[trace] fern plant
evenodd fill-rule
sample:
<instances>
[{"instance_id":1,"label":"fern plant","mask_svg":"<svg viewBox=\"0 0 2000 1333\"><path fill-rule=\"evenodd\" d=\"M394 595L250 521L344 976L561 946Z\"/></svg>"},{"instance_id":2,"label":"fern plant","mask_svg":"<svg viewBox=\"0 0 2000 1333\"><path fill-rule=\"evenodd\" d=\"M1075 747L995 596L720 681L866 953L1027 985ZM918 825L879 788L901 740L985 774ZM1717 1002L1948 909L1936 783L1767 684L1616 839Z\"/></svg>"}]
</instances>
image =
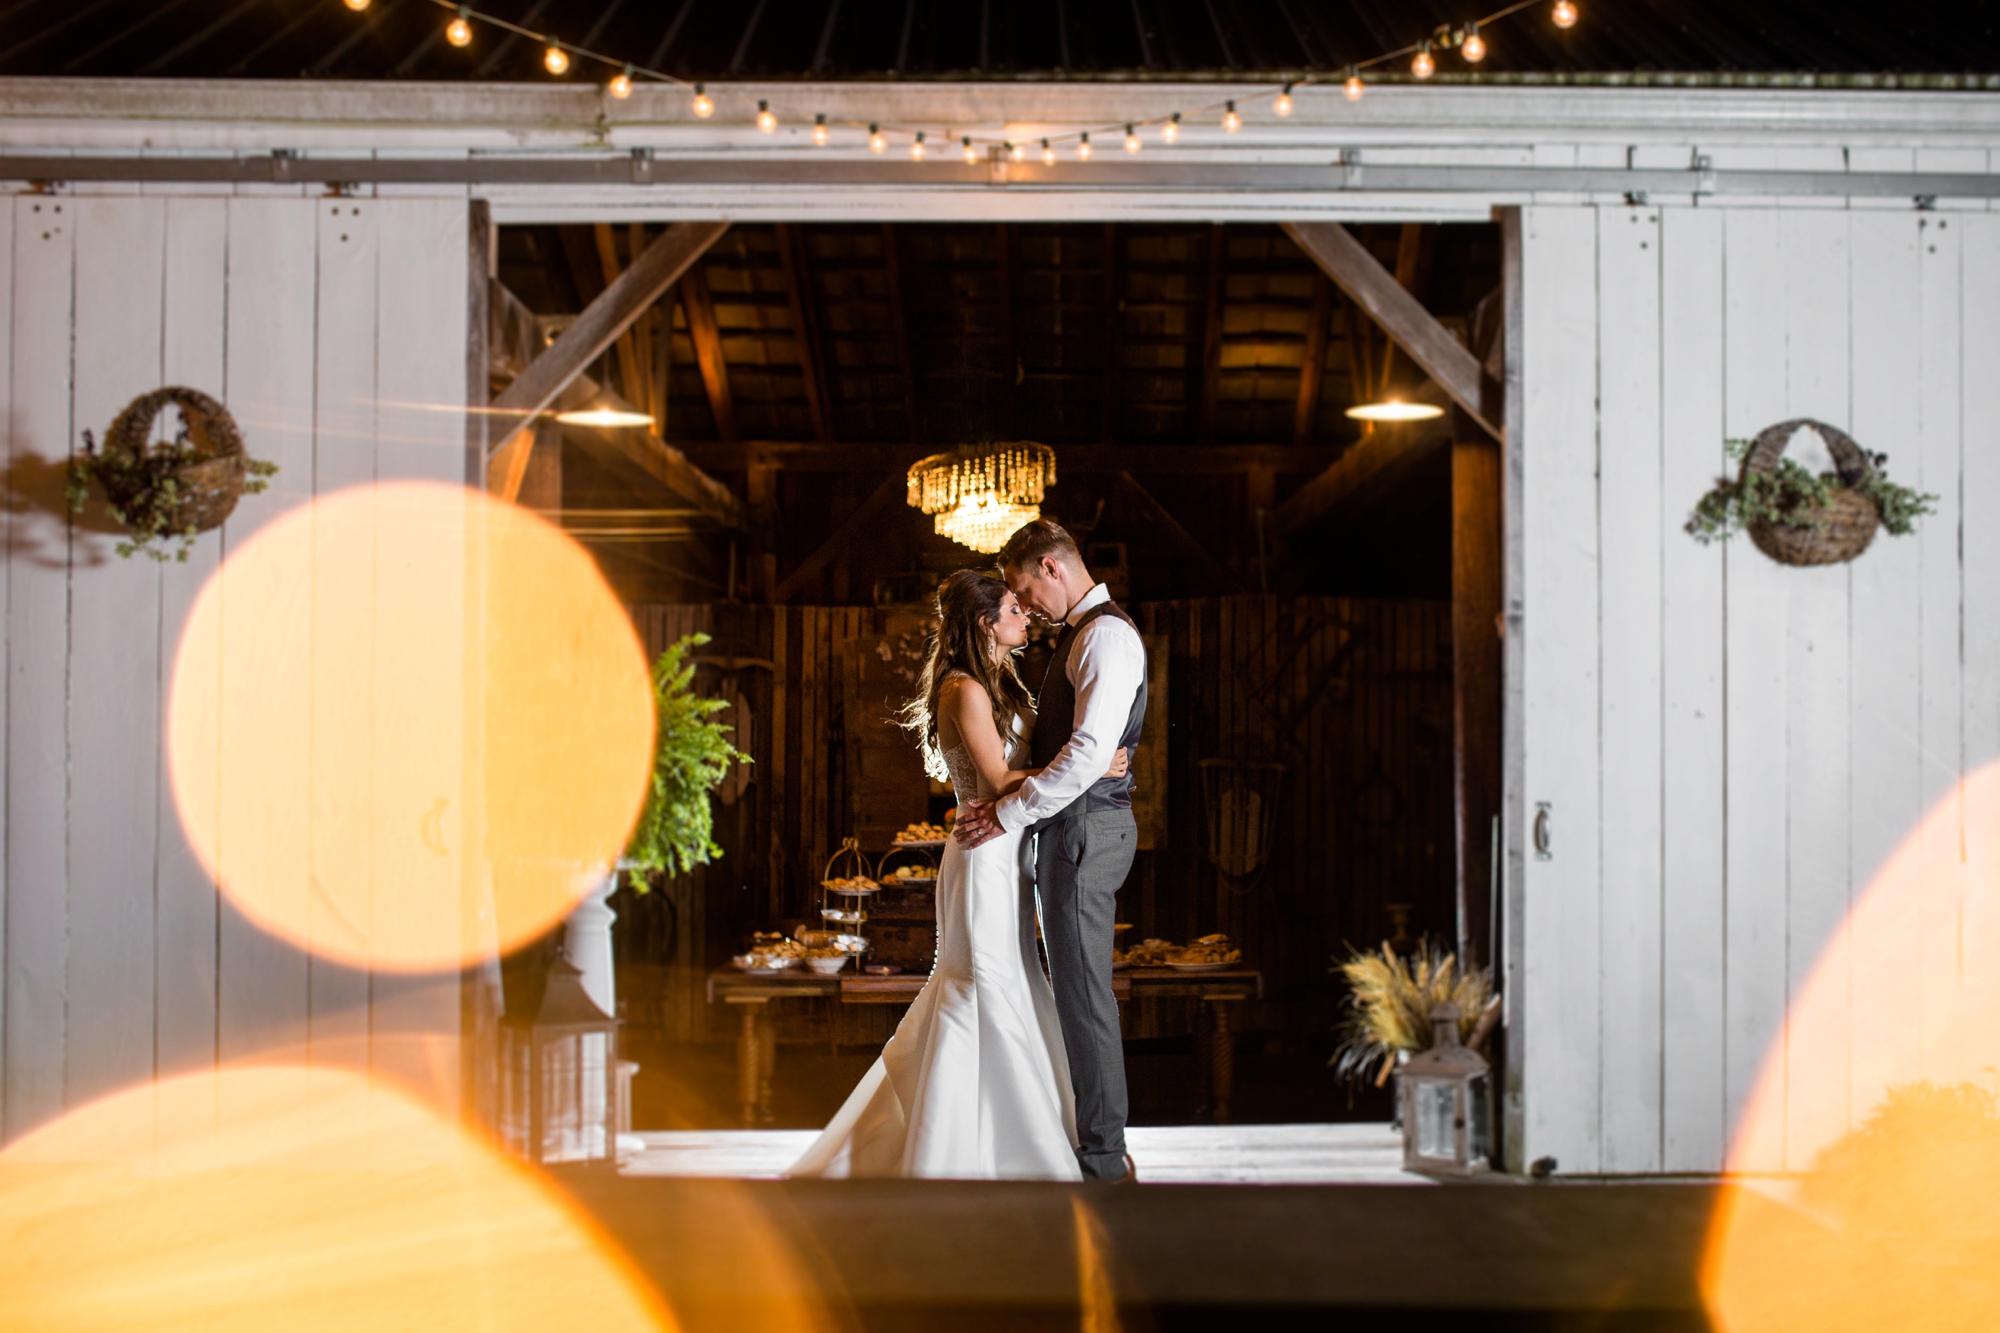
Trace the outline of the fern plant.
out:
<instances>
[{"instance_id":1,"label":"fern plant","mask_svg":"<svg viewBox=\"0 0 2000 1333\"><path fill-rule=\"evenodd\" d=\"M725 701L700 696L691 688L697 665L689 658L692 650L710 642L709 635L696 633L682 638L661 654L651 670L656 710L656 746L648 799L625 856L637 887L644 888L639 872L681 873L721 857L723 849L714 841L711 795L733 764L752 760L730 742L731 727L713 720L713 715L728 706Z\"/></svg>"}]
</instances>

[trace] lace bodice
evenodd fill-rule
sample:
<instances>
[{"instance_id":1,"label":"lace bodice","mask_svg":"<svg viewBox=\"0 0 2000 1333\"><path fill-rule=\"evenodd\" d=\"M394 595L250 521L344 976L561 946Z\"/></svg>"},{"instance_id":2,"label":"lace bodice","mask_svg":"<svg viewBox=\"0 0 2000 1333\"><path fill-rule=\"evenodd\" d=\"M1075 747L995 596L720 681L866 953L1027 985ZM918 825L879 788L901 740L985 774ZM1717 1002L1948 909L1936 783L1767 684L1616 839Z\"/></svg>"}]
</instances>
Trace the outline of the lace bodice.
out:
<instances>
[{"instance_id":1,"label":"lace bodice","mask_svg":"<svg viewBox=\"0 0 2000 1333\"><path fill-rule=\"evenodd\" d=\"M994 799L995 793L981 776L968 746L962 742L941 754L949 774L952 786L959 801L977 800L988 801ZM1012 733L1008 740L1007 764L1011 767L1020 767L1027 732L1033 720L1016 716Z\"/></svg>"}]
</instances>

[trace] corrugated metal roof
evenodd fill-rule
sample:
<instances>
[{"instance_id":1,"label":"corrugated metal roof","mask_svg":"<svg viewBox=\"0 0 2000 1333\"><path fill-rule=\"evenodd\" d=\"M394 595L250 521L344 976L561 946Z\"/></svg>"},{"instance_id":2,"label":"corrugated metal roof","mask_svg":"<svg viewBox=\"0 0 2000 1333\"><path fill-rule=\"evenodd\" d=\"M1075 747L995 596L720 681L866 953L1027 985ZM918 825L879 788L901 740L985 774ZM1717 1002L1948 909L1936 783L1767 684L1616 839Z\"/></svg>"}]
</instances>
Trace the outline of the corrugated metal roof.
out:
<instances>
[{"instance_id":1,"label":"corrugated metal roof","mask_svg":"<svg viewBox=\"0 0 2000 1333\"><path fill-rule=\"evenodd\" d=\"M533 30L689 79L770 78L874 79L1234 77L1339 69L1491 11L1492 0L1033 0L487 0L478 7ZM428 0L376 0L361 14L334 0L16 0L0 6L0 75L26 75L473 80L547 79L536 42L483 27L467 49L452 48L442 36L451 12ZM1555 28L1540 4L1485 31L1491 54L1473 77L1676 75L1859 74L1950 75L2000 72L2000 5L1979 2L1818 4L1807 0L1579 0L1583 21L1566 33ZM1989 80L1911 79L1918 86L1989 86ZM1439 57L1440 75L1456 78L1468 68L1450 53ZM568 77L597 77L597 68L579 68Z\"/></svg>"}]
</instances>

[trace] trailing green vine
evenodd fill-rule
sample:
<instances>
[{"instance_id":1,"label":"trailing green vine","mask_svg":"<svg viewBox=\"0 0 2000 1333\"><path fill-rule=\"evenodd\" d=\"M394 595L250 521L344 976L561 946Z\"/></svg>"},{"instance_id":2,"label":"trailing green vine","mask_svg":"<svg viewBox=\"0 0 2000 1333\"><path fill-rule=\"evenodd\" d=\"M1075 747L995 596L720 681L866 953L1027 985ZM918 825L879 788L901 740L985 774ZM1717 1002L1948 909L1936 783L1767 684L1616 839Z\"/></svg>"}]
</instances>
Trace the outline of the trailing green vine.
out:
<instances>
[{"instance_id":1,"label":"trailing green vine","mask_svg":"<svg viewBox=\"0 0 2000 1333\"><path fill-rule=\"evenodd\" d=\"M1891 535L1910 535L1917 517L1934 513L1938 495L1919 492L1890 481L1881 470L1887 454L1868 454L1872 466L1857 482L1847 483L1835 471L1815 474L1789 457L1780 457L1772 469L1743 472L1736 478L1724 477L1698 501L1684 529L1700 543L1724 540L1758 523L1797 528L1824 527L1826 511L1836 490L1844 487L1874 500L1883 526ZM1750 439L1732 439L1727 442L1728 457L1740 467L1755 443Z\"/></svg>"},{"instance_id":2,"label":"trailing green vine","mask_svg":"<svg viewBox=\"0 0 2000 1333\"><path fill-rule=\"evenodd\" d=\"M136 450L119 446L117 434L108 435L101 449L88 429L82 433L83 448L69 463L65 491L72 513L83 514L93 480L105 497L106 510L129 534L114 547L122 558L142 553L159 562L187 560L199 531L184 514L183 469L214 461L217 455L200 450L191 440L189 427L184 420L173 439ZM244 456L244 494L262 493L278 470L277 464Z\"/></svg>"},{"instance_id":3,"label":"trailing green vine","mask_svg":"<svg viewBox=\"0 0 2000 1333\"><path fill-rule=\"evenodd\" d=\"M713 714L728 707L726 701L698 696L691 687L697 664L689 659L690 650L711 642L709 635L696 633L680 639L661 654L651 670L656 709L656 748L648 800L625 854L634 871L678 874L721 857L723 850L714 840L711 792L725 779L731 764L753 762L730 742L730 726L712 720Z\"/></svg>"}]
</instances>

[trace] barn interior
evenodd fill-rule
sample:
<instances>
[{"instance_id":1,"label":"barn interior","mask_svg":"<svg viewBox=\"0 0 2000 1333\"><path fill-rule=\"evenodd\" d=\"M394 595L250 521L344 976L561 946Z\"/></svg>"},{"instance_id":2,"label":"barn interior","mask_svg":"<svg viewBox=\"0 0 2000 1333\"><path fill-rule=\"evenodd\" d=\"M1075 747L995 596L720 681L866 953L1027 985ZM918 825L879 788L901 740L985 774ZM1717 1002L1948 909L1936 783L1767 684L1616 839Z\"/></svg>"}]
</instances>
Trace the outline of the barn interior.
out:
<instances>
[{"instance_id":1,"label":"barn interior","mask_svg":"<svg viewBox=\"0 0 2000 1333\"><path fill-rule=\"evenodd\" d=\"M945 538L905 498L910 464L956 446L1031 439L1055 449L1057 477L1044 502L1148 636L1159 715L1141 756L1141 852L1119 904L1134 939L1230 935L1263 983L1223 1033L1197 1000L1153 997L1125 1004L1136 1122L1387 1120L1387 1092L1337 1080L1328 1066L1345 991L1332 965L1351 946L1436 944L1490 958L1484 911L1463 920L1461 880L1483 901L1491 841L1484 817L1459 820L1453 649L1454 496L1498 519L1496 449L1383 330L1276 224L734 224L581 378L572 406L630 411L638 425L544 424L518 497L591 549L653 654L697 631L698 690L727 701L740 746L754 757L720 791L715 864L620 891L612 902L635 1129L821 1125L894 1028L900 1004L773 1004L776 1077L754 1117L739 1107L735 1021L705 984L757 931L794 929L813 913L822 871L849 836L877 858L906 823L942 820L951 804L892 717L910 691L938 579L991 558ZM496 395L661 235L661 227L624 223L500 226L493 253L492 386ZM1353 228L1378 265L1469 347L1498 365L1499 227L1408 223ZM875 955L927 970L932 928L927 905L883 902L871 930ZM1218 856L1217 785L1230 775L1271 804L1259 850ZM695 505L650 461L661 443L745 502L740 513ZM532 1008L555 937L508 961L508 1008ZM1437 404L1444 415L1406 425L1356 419L1350 409L1392 401ZM1212 1080L1216 1040L1234 1048L1233 1099ZM1038 685L1047 641L1023 654L1023 676ZM1498 717L1498 675L1475 683Z\"/></svg>"}]
</instances>

